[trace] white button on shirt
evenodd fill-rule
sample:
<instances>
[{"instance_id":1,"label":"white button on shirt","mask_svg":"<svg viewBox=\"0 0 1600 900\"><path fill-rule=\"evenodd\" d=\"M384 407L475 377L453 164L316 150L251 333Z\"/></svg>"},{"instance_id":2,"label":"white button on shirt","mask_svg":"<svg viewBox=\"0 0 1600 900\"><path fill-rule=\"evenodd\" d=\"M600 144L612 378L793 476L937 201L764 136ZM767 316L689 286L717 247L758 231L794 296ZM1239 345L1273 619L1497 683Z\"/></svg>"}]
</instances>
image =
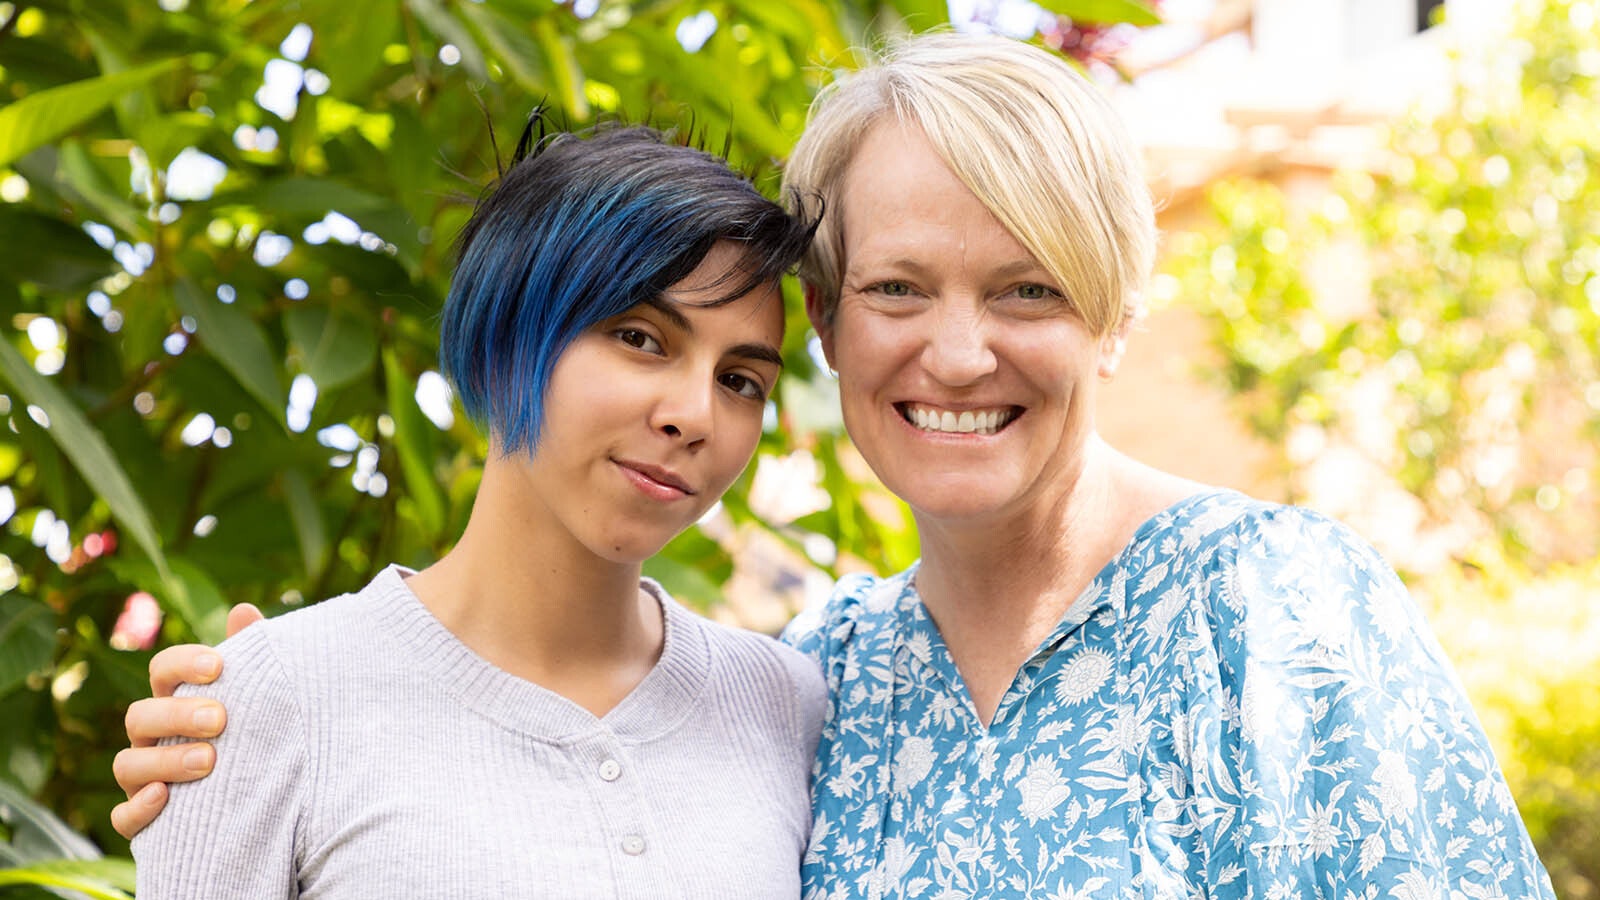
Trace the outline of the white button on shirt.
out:
<instances>
[{"instance_id":1,"label":"white button on shirt","mask_svg":"<svg viewBox=\"0 0 1600 900\"><path fill-rule=\"evenodd\" d=\"M631 856L638 856L644 853L645 849L645 841L640 835L629 835L624 837L621 843L621 847L624 852Z\"/></svg>"},{"instance_id":2,"label":"white button on shirt","mask_svg":"<svg viewBox=\"0 0 1600 900\"><path fill-rule=\"evenodd\" d=\"M599 776L605 781L610 782L617 780L621 774L621 766L615 759L607 759L601 763L598 769Z\"/></svg>"}]
</instances>

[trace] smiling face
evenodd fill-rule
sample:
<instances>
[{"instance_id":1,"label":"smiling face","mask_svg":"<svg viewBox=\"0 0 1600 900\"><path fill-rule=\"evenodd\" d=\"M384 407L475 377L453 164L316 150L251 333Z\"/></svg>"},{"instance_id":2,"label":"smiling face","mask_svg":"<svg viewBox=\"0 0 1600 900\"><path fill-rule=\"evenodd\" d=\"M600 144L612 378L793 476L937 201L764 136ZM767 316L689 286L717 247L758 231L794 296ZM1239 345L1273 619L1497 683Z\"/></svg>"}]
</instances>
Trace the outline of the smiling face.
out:
<instances>
[{"instance_id":1,"label":"smiling face","mask_svg":"<svg viewBox=\"0 0 1600 900\"><path fill-rule=\"evenodd\" d=\"M545 398L546 414L538 447L531 457L518 454L500 459L521 466L525 508L538 534L567 535L591 555L613 562L636 563L654 554L670 539L700 518L744 470L760 437L765 403L778 378L784 322L781 295L770 283L721 306L699 306L724 295L729 267L741 262L735 245L721 242L690 275L664 292L660 302L640 304L579 334L556 362Z\"/></svg>"},{"instance_id":2,"label":"smiling face","mask_svg":"<svg viewBox=\"0 0 1600 900\"><path fill-rule=\"evenodd\" d=\"M987 520L1023 512L1029 504L1050 503L1071 487L1093 426L1093 399L1098 379L1113 372L1119 347L1116 337L1096 337L1064 300L1060 286L946 166L919 129L890 121L876 126L861 142L843 183L843 277L839 302L829 322L822 322L816 297L807 301L830 361L838 372L844 417L850 436L882 481L926 520Z\"/></svg>"}]
</instances>

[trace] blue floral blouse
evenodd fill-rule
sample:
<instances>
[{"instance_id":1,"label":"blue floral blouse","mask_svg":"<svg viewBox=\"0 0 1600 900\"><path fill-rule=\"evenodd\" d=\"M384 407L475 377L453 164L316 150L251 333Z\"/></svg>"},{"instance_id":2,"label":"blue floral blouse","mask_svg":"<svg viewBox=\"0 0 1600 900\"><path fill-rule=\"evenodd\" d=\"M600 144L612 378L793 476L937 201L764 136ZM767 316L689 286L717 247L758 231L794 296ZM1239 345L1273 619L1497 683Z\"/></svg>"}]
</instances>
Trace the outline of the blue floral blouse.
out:
<instances>
[{"instance_id":1,"label":"blue floral blouse","mask_svg":"<svg viewBox=\"0 0 1600 900\"><path fill-rule=\"evenodd\" d=\"M1451 900L1555 897L1484 735L1447 661L1392 569L1348 528L1315 513L1217 490L1184 500L1143 524L1127 547L1103 570L1019 672L988 728L981 725L962 681L914 586L915 568L888 579L847 578L820 615L795 621L785 638L821 662L831 697L813 776L814 828L802 875L805 898L1262 898L1266 900Z\"/></svg>"}]
</instances>

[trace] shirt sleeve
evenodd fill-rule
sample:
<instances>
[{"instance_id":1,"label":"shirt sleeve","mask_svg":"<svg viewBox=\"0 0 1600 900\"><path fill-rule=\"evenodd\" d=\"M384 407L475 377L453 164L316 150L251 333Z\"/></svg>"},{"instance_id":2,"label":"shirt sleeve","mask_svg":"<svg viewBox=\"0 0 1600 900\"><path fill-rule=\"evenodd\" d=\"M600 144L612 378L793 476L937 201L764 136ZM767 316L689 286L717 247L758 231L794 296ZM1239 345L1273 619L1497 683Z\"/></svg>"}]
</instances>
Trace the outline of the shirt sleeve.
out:
<instances>
[{"instance_id":1,"label":"shirt sleeve","mask_svg":"<svg viewBox=\"0 0 1600 900\"><path fill-rule=\"evenodd\" d=\"M166 810L131 842L137 868L137 896L162 899L297 898L296 840L307 765L305 720L291 681L271 649L271 622L248 628L219 647L224 660L223 673L213 685L181 687L179 696L207 696L220 700L227 709L227 727L214 743L218 759L211 775L198 781L172 785Z\"/></svg>"},{"instance_id":2,"label":"shirt sleeve","mask_svg":"<svg viewBox=\"0 0 1600 900\"><path fill-rule=\"evenodd\" d=\"M1269 895L1293 886L1284 896L1554 897L1489 743L1445 655L1398 577L1374 550L1346 527L1304 509L1279 508L1243 518L1218 580L1222 595L1213 607L1222 712L1211 784L1232 797L1238 815L1213 818L1204 837L1215 896Z\"/></svg>"}]
</instances>

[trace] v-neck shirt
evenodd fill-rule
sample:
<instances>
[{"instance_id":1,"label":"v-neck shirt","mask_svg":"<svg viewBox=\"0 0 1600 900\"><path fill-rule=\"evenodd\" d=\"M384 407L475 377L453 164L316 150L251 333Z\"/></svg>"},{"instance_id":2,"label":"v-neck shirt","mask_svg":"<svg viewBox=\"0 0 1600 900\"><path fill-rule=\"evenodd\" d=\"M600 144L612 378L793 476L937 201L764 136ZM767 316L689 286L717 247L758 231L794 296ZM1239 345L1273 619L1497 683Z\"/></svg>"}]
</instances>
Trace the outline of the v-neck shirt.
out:
<instances>
[{"instance_id":1,"label":"v-neck shirt","mask_svg":"<svg viewBox=\"0 0 1600 900\"><path fill-rule=\"evenodd\" d=\"M951 655L915 589L916 567L886 579L854 577L841 581L826 608L791 625L785 639L820 662L830 699L813 775L813 831L802 874L804 900L843 898L1302 898L1490 896L1554 898L1491 749L1447 661L1400 581L1373 549L1346 528L1309 510L1263 503L1230 491L1209 491L1181 501L1148 520L1102 570L1017 673L988 726L980 722Z\"/></svg>"}]
</instances>

